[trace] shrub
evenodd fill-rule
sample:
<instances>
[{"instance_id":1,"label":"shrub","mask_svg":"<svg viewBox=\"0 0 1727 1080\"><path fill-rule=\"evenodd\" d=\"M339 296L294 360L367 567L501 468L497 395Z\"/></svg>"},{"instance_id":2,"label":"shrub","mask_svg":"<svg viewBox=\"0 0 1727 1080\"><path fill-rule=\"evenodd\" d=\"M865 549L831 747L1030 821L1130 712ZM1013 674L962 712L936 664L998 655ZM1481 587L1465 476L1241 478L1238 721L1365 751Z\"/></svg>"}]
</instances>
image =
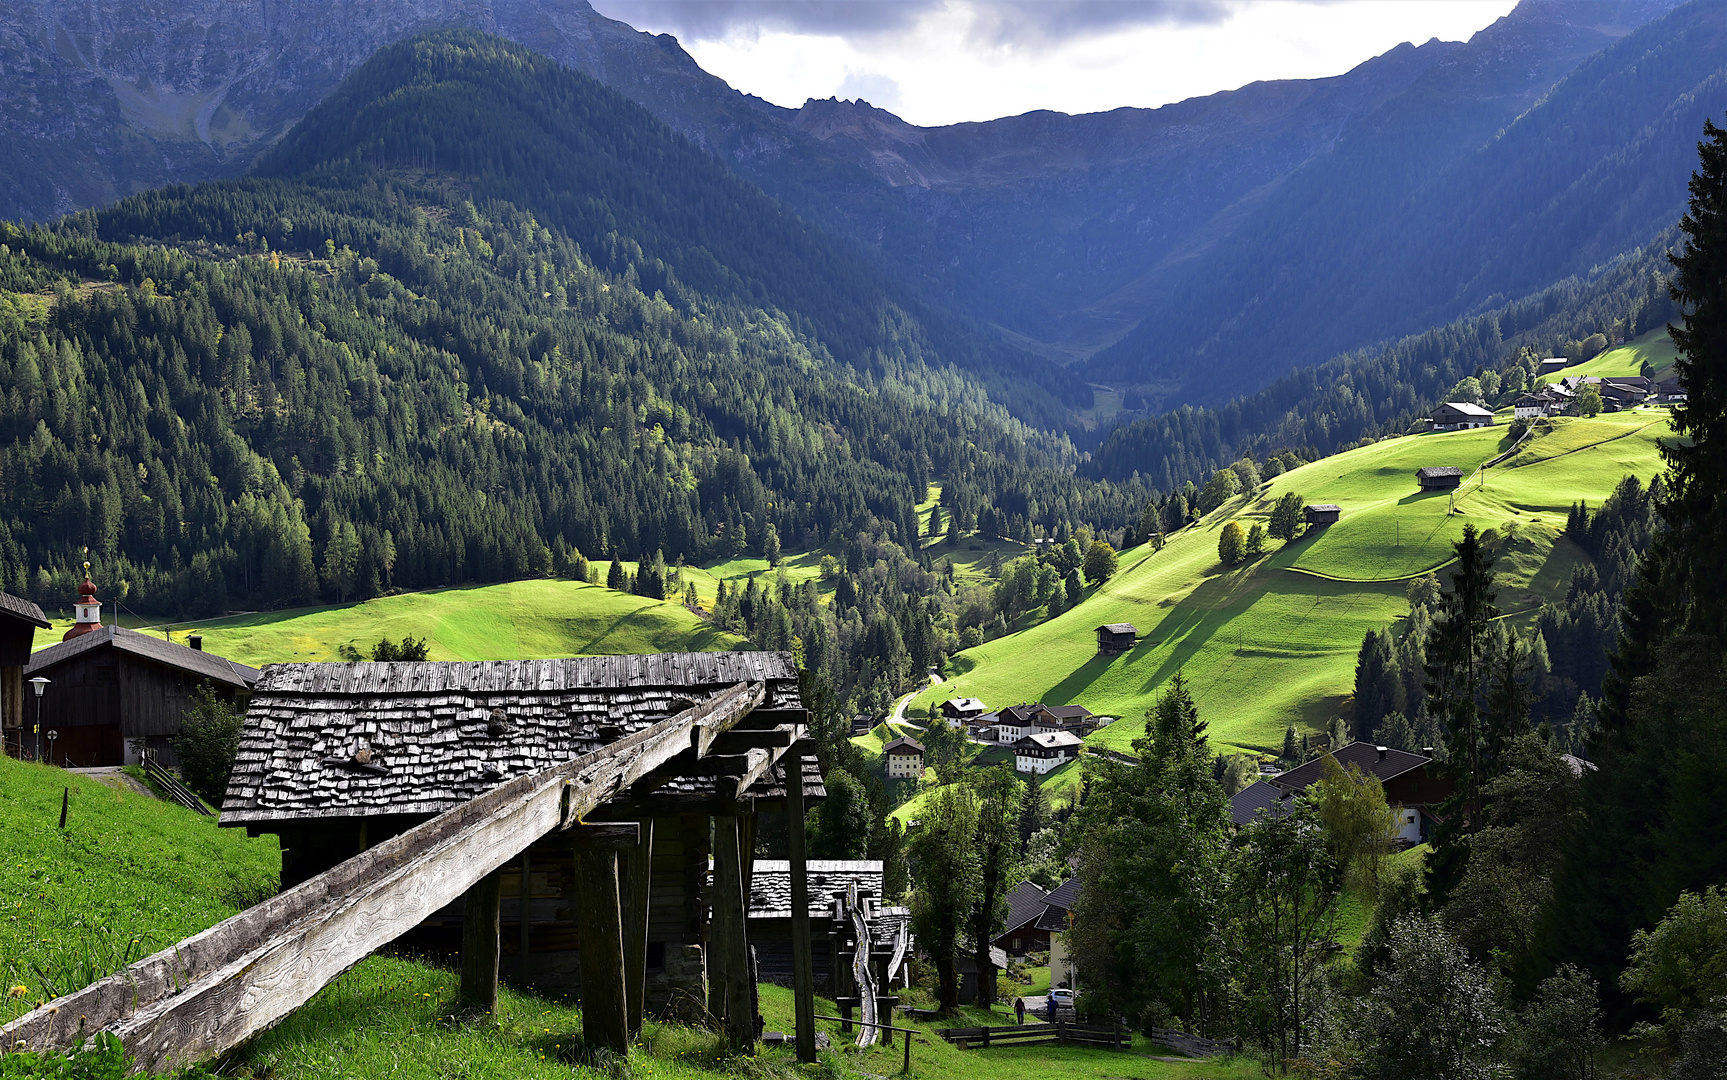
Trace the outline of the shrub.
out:
<instances>
[{"instance_id":1,"label":"shrub","mask_svg":"<svg viewBox=\"0 0 1727 1080\"><path fill-rule=\"evenodd\" d=\"M1267 535L1265 527L1262 523L1255 522L1247 533L1246 542L1246 555L1250 558L1256 558L1264 553Z\"/></svg>"},{"instance_id":2,"label":"shrub","mask_svg":"<svg viewBox=\"0 0 1727 1080\"><path fill-rule=\"evenodd\" d=\"M416 639L410 635L404 637L399 644L383 638L373 646L371 659L375 662L405 661L410 662L425 661L428 657L429 647L426 639Z\"/></svg>"},{"instance_id":3,"label":"shrub","mask_svg":"<svg viewBox=\"0 0 1727 1080\"><path fill-rule=\"evenodd\" d=\"M1220 561L1227 566L1235 565L1244 559L1246 547L1246 534L1239 522L1231 521L1224 526L1220 535L1218 549Z\"/></svg>"},{"instance_id":4,"label":"shrub","mask_svg":"<svg viewBox=\"0 0 1727 1080\"><path fill-rule=\"evenodd\" d=\"M208 682L199 687L198 701L186 719L180 733L169 739L180 761L181 774L187 786L208 802L218 806L223 799L237 751L243 717L240 711L219 696Z\"/></svg>"}]
</instances>

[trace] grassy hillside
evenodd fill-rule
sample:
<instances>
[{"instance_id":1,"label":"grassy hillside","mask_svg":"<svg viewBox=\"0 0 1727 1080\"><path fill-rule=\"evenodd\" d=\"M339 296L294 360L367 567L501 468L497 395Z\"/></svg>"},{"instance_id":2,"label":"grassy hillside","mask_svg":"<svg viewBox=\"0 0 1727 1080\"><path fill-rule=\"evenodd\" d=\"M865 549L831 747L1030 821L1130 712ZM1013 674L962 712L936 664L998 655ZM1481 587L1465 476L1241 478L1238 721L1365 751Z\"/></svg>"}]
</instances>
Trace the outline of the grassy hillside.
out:
<instances>
[{"instance_id":1,"label":"grassy hillside","mask_svg":"<svg viewBox=\"0 0 1727 1080\"><path fill-rule=\"evenodd\" d=\"M1645 360L1653 366L1656 380L1668 378L1671 374L1677 353L1671 338L1664 327L1640 336L1619 347L1608 350L1587 361L1567 367L1541 381L1550 382L1568 376L1591 376L1602 377L1638 375Z\"/></svg>"},{"instance_id":2,"label":"grassy hillside","mask_svg":"<svg viewBox=\"0 0 1727 1080\"><path fill-rule=\"evenodd\" d=\"M1657 439L1669 430L1666 411L1647 409L1589 419L1556 419L1545 424L1513 457L1467 485L1454 496L1419 493L1412 473L1422 465L1456 465L1468 472L1509 449L1505 427L1387 440L1315 462L1268 482L1254 498L1240 497L1172 537L1160 553L1145 545L1122 553L1119 573L1069 613L956 655L949 666L954 677L918 695L913 710L953 696L977 696L994 708L1026 700L1084 704L1095 712L1128 718L1091 736L1092 743L1125 749L1142 728L1137 720L1176 670L1184 671L1217 743L1275 751L1287 724L1316 729L1341 712L1352 685L1355 657L1364 633L1406 614L1405 579L1444 564L1465 522L1514 534L1501 560L1501 607L1513 612L1531 609L1566 584L1579 553L1559 536L1570 503L1580 498L1597 505L1626 472L1648 479L1660 469ZM1341 520L1242 566L1226 569L1217 558L1218 533L1231 518L1264 518L1284 491L1299 492L1308 502L1336 502L1345 509ZM1093 627L1118 620L1135 623L1142 639L1132 652L1104 659L1096 653Z\"/></svg>"},{"instance_id":3,"label":"grassy hillside","mask_svg":"<svg viewBox=\"0 0 1727 1080\"><path fill-rule=\"evenodd\" d=\"M275 891L280 869L280 850L274 837L248 839L243 830L219 829L212 818L54 768L0 757L0 981L0 1023L12 1019L52 996L63 995L219 921ZM58 827L63 792L69 792L67 828Z\"/></svg>"},{"instance_id":4,"label":"grassy hillside","mask_svg":"<svg viewBox=\"0 0 1727 1080\"><path fill-rule=\"evenodd\" d=\"M247 664L338 660L345 645L366 655L381 636L394 640L410 635L427 639L433 660L529 659L561 656L690 651L727 651L744 643L737 636L717 630L679 604L657 601L575 581L531 579L494 585L460 587L385 597L358 603L257 613L174 625L175 641L194 631L204 634L206 649ZM38 636L37 645L50 644L60 636L54 630Z\"/></svg>"}]
</instances>

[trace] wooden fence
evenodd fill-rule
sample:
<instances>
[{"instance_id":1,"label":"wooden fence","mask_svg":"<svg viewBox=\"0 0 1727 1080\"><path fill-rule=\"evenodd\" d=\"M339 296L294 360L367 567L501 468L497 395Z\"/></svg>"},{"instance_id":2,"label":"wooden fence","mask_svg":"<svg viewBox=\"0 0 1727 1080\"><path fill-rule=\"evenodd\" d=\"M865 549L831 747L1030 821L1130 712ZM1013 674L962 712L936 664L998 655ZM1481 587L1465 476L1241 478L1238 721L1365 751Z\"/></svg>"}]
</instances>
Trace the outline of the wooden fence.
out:
<instances>
[{"instance_id":1,"label":"wooden fence","mask_svg":"<svg viewBox=\"0 0 1727 1080\"><path fill-rule=\"evenodd\" d=\"M1060 1021L1056 1023L993 1027L955 1028L939 1029L938 1034L948 1042L962 1049L970 1047L987 1048L993 1045L1048 1045L1060 1043L1102 1047L1119 1050L1132 1049L1132 1033L1118 1023L1112 1026L1096 1025Z\"/></svg>"},{"instance_id":2,"label":"wooden fence","mask_svg":"<svg viewBox=\"0 0 1727 1080\"><path fill-rule=\"evenodd\" d=\"M147 777L164 790L170 800L185 808L206 816L215 816L199 797L184 785L157 761L153 753L146 752L143 757L143 768Z\"/></svg>"},{"instance_id":3,"label":"wooden fence","mask_svg":"<svg viewBox=\"0 0 1727 1080\"><path fill-rule=\"evenodd\" d=\"M1211 1040L1173 1028L1153 1027L1146 1030L1147 1037L1151 1042L1177 1051L1191 1057L1229 1056L1236 1052L1232 1043Z\"/></svg>"}]
</instances>

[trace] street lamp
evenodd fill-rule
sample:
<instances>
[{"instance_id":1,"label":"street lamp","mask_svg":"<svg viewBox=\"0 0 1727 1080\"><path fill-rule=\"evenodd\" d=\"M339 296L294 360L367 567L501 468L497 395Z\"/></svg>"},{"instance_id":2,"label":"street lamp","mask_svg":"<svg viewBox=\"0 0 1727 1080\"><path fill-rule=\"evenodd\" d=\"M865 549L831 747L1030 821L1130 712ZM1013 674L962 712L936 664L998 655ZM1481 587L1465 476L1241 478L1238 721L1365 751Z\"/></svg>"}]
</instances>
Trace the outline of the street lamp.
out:
<instances>
[{"instance_id":1,"label":"street lamp","mask_svg":"<svg viewBox=\"0 0 1727 1080\"><path fill-rule=\"evenodd\" d=\"M35 755L38 762L42 761L41 732L41 712L42 698L45 690L51 680L45 677L38 676L29 680L34 689L37 705L37 716L34 730L35 736Z\"/></svg>"}]
</instances>

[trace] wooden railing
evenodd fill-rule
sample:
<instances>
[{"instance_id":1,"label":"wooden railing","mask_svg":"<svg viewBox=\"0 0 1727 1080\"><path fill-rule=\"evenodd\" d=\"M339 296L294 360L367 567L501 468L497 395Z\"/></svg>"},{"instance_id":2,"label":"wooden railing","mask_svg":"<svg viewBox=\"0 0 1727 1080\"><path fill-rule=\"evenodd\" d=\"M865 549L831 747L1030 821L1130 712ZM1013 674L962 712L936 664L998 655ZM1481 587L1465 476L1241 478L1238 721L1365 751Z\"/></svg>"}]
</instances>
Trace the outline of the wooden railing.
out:
<instances>
[{"instance_id":1,"label":"wooden railing","mask_svg":"<svg viewBox=\"0 0 1727 1080\"><path fill-rule=\"evenodd\" d=\"M1146 1030L1147 1038L1154 1043L1177 1051L1191 1057L1231 1056L1236 1052L1233 1043L1211 1040L1173 1028L1153 1027Z\"/></svg>"},{"instance_id":2,"label":"wooden railing","mask_svg":"<svg viewBox=\"0 0 1727 1080\"><path fill-rule=\"evenodd\" d=\"M185 808L206 816L215 816L214 812L207 807L199 797L184 785L156 760L154 754L147 751L143 756L143 769L148 779L160 787L167 795L169 800Z\"/></svg>"},{"instance_id":3,"label":"wooden railing","mask_svg":"<svg viewBox=\"0 0 1727 1080\"><path fill-rule=\"evenodd\" d=\"M961 1049L969 1047L985 1048L995 1045L1047 1045L1061 1043L1103 1047L1119 1050L1132 1049L1132 1033L1121 1025L1098 1025L1059 1021L1051 1024L939 1029L938 1035Z\"/></svg>"}]
</instances>

